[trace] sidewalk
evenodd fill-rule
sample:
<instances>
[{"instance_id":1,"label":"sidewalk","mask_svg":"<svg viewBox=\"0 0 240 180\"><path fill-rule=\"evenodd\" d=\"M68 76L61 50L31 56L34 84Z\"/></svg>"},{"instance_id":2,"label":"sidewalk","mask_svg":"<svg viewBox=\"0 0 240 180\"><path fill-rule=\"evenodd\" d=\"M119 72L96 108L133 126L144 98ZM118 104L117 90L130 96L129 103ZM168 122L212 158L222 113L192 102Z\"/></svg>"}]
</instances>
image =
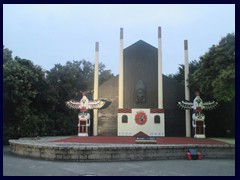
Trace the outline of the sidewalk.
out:
<instances>
[{"instance_id":1,"label":"sidewalk","mask_svg":"<svg viewBox=\"0 0 240 180\"><path fill-rule=\"evenodd\" d=\"M15 155L9 152L9 146L3 146L3 175L6 176L235 176L235 159L215 159L191 160L193 161L185 160L166 160L146 161L112 162L70 162L50 161L37 159L27 158L20 156Z\"/></svg>"}]
</instances>

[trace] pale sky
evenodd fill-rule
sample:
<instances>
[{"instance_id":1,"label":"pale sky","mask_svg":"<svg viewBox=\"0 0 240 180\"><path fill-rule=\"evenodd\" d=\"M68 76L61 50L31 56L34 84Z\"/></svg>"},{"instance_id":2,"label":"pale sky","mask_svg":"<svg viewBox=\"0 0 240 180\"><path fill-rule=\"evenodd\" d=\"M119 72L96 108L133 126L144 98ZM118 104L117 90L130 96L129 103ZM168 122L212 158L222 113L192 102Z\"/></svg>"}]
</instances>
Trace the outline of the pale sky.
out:
<instances>
[{"instance_id":1,"label":"pale sky","mask_svg":"<svg viewBox=\"0 0 240 180\"><path fill-rule=\"evenodd\" d=\"M119 66L120 28L124 27L124 49L141 39L146 42L157 48L157 28L161 25L162 31L163 74L173 74L177 73L179 65L184 63L184 39L188 40L189 50L189 62L193 60L199 60L199 57L205 54L213 44L218 44L221 38L226 36L229 33L235 33L235 4L195 4L191 5L181 4L176 5L172 4L113 4L106 5L102 4L95 5L91 4L64 4L60 5L42 4L41 5L35 4L28 5L24 4L15 5L11 4L3 4L3 45L7 48L13 51L13 57L18 56L32 61L36 65L40 65L44 69L50 70L54 65L59 63L63 65L68 61L85 59L93 63L95 60L95 42L99 42L99 61L106 65L106 69L110 69L116 76L119 72Z\"/></svg>"}]
</instances>

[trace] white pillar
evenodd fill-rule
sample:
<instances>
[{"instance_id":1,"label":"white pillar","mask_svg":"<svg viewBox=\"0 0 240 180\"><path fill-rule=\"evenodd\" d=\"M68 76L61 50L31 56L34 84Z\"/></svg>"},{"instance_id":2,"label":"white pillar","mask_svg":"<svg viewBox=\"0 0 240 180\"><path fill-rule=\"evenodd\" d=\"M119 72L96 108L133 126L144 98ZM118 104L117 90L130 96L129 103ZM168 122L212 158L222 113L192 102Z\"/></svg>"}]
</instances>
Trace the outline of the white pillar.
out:
<instances>
[{"instance_id":1,"label":"white pillar","mask_svg":"<svg viewBox=\"0 0 240 180\"><path fill-rule=\"evenodd\" d=\"M120 28L120 62L119 77L119 107L117 108L123 108L123 28Z\"/></svg>"},{"instance_id":2,"label":"white pillar","mask_svg":"<svg viewBox=\"0 0 240 180\"><path fill-rule=\"evenodd\" d=\"M190 101L190 91L188 85L188 80L187 82L189 73L188 54L188 41L186 40L184 40L184 51L185 67L184 65L185 69L184 72L186 73L184 74L185 80L185 99L189 101ZM186 132L186 137L191 137L191 125L190 114L190 110L186 110L185 112Z\"/></svg>"},{"instance_id":3,"label":"white pillar","mask_svg":"<svg viewBox=\"0 0 240 180\"><path fill-rule=\"evenodd\" d=\"M99 60L99 44L100 43L96 42L95 47L95 60L94 77L94 94L93 98L94 100L98 99L98 91L99 81L98 83L99 75L99 70L98 66ZM98 135L98 109L94 109L93 111L94 115L93 124L93 135L96 136Z\"/></svg>"},{"instance_id":4,"label":"white pillar","mask_svg":"<svg viewBox=\"0 0 240 180\"><path fill-rule=\"evenodd\" d=\"M163 89L162 74L162 49L161 34L161 27L158 27L158 107L159 109L163 109Z\"/></svg>"}]
</instances>

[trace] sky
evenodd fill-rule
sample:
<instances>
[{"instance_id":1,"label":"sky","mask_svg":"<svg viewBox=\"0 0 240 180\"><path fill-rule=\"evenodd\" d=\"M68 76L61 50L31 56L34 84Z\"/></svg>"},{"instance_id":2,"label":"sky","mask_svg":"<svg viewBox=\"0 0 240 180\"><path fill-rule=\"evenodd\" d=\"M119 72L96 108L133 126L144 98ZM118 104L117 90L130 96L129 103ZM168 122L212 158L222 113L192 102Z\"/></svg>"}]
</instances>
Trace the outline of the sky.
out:
<instances>
[{"instance_id":1,"label":"sky","mask_svg":"<svg viewBox=\"0 0 240 180\"><path fill-rule=\"evenodd\" d=\"M122 4L28 4L3 4L3 46L13 51L13 57L18 56L22 58L31 60L35 65L39 65L44 69L49 70L53 68L55 64L59 64L65 65L67 61L80 60L84 59L93 63L95 62L95 42L99 42L99 62L105 64L106 68L111 70L115 76L119 73L120 28L124 28L124 49L141 39L146 42L157 48L158 38L158 27L161 26L162 32L162 71L165 75L177 73L179 65L184 63L184 40L188 40L188 53L189 61L196 60L207 52L212 45L216 44L229 33L235 33L235 4Z\"/></svg>"}]
</instances>

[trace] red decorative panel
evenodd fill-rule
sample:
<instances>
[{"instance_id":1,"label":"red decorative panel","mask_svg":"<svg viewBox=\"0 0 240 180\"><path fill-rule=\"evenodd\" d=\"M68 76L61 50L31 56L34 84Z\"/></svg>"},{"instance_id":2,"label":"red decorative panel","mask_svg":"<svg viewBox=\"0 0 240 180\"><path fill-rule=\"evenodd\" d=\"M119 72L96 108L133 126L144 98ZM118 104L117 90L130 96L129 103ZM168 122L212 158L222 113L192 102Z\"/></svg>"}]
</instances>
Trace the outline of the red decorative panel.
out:
<instances>
[{"instance_id":1,"label":"red decorative panel","mask_svg":"<svg viewBox=\"0 0 240 180\"><path fill-rule=\"evenodd\" d=\"M203 121L196 121L196 126L197 130L196 128L196 134L203 134L204 132Z\"/></svg>"},{"instance_id":2,"label":"red decorative panel","mask_svg":"<svg viewBox=\"0 0 240 180\"><path fill-rule=\"evenodd\" d=\"M80 125L86 125L86 121L80 121Z\"/></svg>"},{"instance_id":3,"label":"red decorative panel","mask_svg":"<svg viewBox=\"0 0 240 180\"><path fill-rule=\"evenodd\" d=\"M129 109L126 108L122 109L118 109L118 113L132 113L132 109Z\"/></svg>"},{"instance_id":4,"label":"red decorative panel","mask_svg":"<svg viewBox=\"0 0 240 180\"><path fill-rule=\"evenodd\" d=\"M147 116L145 112L144 111L140 111L136 113L138 114L135 115L135 122L140 125L144 125L145 124L147 120Z\"/></svg>"},{"instance_id":5,"label":"red decorative panel","mask_svg":"<svg viewBox=\"0 0 240 180\"><path fill-rule=\"evenodd\" d=\"M133 136L136 137L149 137L149 136L141 131L137 133Z\"/></svg>"},{"instance_id":6,"label":"red decorative panel","mask_svg":"<svg viewBox=\"0 0 240 180\"><path fill-rule=\"evenodd\" d=\"M164 109L162 109L152 108L151 110L150 108L150 113L164 113Z\"/></svg>"}]
</instances>

